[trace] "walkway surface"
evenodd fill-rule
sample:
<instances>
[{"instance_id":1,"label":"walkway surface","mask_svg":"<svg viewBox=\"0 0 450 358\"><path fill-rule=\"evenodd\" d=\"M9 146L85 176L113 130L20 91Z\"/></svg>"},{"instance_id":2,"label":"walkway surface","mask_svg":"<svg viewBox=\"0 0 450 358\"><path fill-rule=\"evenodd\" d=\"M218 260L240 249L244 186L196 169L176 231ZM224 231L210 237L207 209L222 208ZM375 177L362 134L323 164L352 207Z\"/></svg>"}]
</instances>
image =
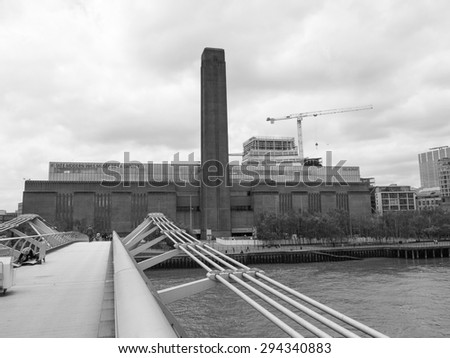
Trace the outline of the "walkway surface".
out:
<instances>
[{"instance_id":1,"label":"walkway surface","mask_svg":"<svg viewBox=\"0 0 450 358\"><path fill-rule=\"evenodd\" d=\"M23 266L15 270L15 284L4 296L0 294L0 337L28 337L32 338L53 337L98 337L101 324L105 311L105 297L109 299L109 306L113 306L112 293L105 290L110 280L107 275L110 258L111 242L77 242L48 254L44 264L32 266Z\"/></svg>"}]
</instances>

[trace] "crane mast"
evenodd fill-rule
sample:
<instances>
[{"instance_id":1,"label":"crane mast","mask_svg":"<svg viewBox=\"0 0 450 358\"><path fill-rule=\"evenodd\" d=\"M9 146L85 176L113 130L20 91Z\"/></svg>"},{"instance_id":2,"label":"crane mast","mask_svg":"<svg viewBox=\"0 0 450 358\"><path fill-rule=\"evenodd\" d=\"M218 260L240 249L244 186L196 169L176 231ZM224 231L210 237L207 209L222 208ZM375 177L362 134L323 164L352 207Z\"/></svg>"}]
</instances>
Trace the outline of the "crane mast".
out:
<instances>
[{"instance_id":1,"label":"crane mast","mask_svg":"<svg viewBox=\"0 0 450 358\"><path fill-rule=\"evenodd\" d=\"M373 109L373 105L366 105L368 106L353 107L333 109L323 110L319 111L305 112L293 114L286 116L277 118L269 117L266 119L272 124L276 121L292 119L296 118L297 122L298 149L298 155L301 160L305 159L304 158L303 147L302 122L305 117L311 117L311 116L315 117L321 115L327 115L340 113L357 111Z\"/></svg>"}]
</instances>

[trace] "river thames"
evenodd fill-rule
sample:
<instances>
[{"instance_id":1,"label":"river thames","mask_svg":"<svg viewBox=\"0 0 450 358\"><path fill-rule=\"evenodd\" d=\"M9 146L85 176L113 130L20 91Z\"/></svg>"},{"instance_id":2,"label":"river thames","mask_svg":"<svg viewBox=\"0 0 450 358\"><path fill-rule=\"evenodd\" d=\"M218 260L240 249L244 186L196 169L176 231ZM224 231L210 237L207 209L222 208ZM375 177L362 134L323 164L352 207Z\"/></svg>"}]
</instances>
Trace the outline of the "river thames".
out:
<instances>
[{"instance_id":1,"label":"river thames","mask_svg":"<svg viewBox=\"0 0 450 358\"><path fill-rule=\"evenodd\" d=\"M372 258L356 261L291 264L254 265L266 272L266 275L334 309L391 337L423 338L428 337L450 337L450 258L413 260L382 258ZM265 338L287 337L285 333L271 323L227 288L218 284L215 288L171 304L168 307L177 318L190 337L242 337ZM206 277L203 269L170 269L146 271L157 290Z\"/></svg>"}]
</instances>

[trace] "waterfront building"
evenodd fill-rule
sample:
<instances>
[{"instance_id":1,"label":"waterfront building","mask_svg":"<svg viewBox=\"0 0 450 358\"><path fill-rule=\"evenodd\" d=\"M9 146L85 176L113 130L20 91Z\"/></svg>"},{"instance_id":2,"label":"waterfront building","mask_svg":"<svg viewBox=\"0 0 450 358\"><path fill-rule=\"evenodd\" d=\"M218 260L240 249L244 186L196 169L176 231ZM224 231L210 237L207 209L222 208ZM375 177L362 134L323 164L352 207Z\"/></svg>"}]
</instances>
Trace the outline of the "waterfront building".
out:
<instances>
[{"instance_id":1,"label":"waterfront building","mask_svg":"<svg viewBox=\"0 0 450 358\"><path fill-rule=\"evenodd\" d=\"M425 188L417 190L416 195L417 204L416 206L419 211L426 210L434 210L440 207L442 201L439 187L435 188Z\"/></svg>"},{"instance_id":2,"label":"waterfront building","mask_svg":"<svg viewBox=\"0 0 450 358\"><path fill-rule=\"evenodd\" d=\"M112 166L96 163L52 162L49 166L49 180L26 180L23 198L23 213L37 213L61 230L82 230L93 224L97 231L107 231L114 230L125 233L129 231L141 222L148 212L162 212L185 228L192 228L194 232L199 234L201 229L201 212L206 209L202 206L200 187L202 169L200 164L158 163L154 164L116 163ZM251 234L257 216L262 212L286 213L292 210L298 212L325 212L329 210L338 209L349 211L351 215L370 214L369 183L361 180L358 167L342 167L338 169L326 166L314 167L269 165L235 165L230 167L230 180L228 184L230 192L231 233L235 235L242 234Z\"/></svg>"},{"instance_id":3,"label":"waterfront building","mask_svg":"<svg viewBox=\"0 0 450 358\"><path fill-rule=\"evenodd\" d=\"M217 238L243 234L251 235L257 219L262 212L281 214L291 212L325 212L336 209L344 210L353 215L370 215L370 200L369 183L360 180L359 167L335 167L314 162L309 165L295 165L291 162L247 162L240 165L229 163L224 50L206 48L202 54L201 77L201 162L194 162L192 157L186 163L175 158L171 163L145 163L132 162L125 158L123 162L93 163L51 162L49 166L49 180L26 180L23 196L23 213L37 213L61 231L70 230L84 231L91 224L97 232L109 232L113 230L121 234L127 233L140 224L149 212L161 212L179 225L188 229L204 238L210 233ZM274 146L273 151L292 151L293 141L284 139L279 149L279 140L273 140Z\"/></svg>"},{"instance_id":4,"label":"waterfront building","mask_svg":"<svg viewBox=\"0 0 450 358\"><path fill-rule=\"evenodd\" d=\"M449 157L443 158L438 161L438 172L440 192L441 192L442 205L445 210L450 210L450 155Z\"/></svg>"},{"instance_id":5,"label":"waterfront building","mask_svg":"<svg viewBox=\"0 0 450 358\"><path fill-rule=\"evenodd\" d=\"M440 186L439 179L439 167L438 163L440 159L450 157L450 148L447 146L440 147L432 148L427 152L418 154L419 168L420 174L421 188L434 188Z\"/></svg>"},{"instance_id":6,"label":"waterfront building","mask_svg":"<svg viewBox=\"0 0 450 358\"><path fill-rule=\"evenodd\" d=\"M389 186L378 186L374 188L374 191L376 207L377 212L382 215L387 212L398 211L412 211L416 210L416 194L414 190L412 190L410 186L399 186L394 184Z\"/></svg>"}]
</instances>

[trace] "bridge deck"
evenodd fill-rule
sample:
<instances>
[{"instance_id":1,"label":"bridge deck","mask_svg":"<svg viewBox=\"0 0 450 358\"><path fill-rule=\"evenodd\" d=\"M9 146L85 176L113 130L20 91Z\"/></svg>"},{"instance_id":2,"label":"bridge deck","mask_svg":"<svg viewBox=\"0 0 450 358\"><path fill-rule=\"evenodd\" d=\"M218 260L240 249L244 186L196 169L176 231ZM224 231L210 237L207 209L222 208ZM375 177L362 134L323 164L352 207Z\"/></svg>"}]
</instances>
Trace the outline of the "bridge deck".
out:
<instances>
[{"instance_id":1,"label":"bridge deck","mask_svg":"<svg viewBox=\"0 0 450 358\"><path fill-rule=\"evenodd\" d=\"M100 324L104 315L104 302L111 242L79 242L70 245L48 254L44 265L24 266L16 269L15 285L4 296L0 296L0 337L98 337ZM112 307L112 294L108 298Z\"/></svg>"}]
</instances>

